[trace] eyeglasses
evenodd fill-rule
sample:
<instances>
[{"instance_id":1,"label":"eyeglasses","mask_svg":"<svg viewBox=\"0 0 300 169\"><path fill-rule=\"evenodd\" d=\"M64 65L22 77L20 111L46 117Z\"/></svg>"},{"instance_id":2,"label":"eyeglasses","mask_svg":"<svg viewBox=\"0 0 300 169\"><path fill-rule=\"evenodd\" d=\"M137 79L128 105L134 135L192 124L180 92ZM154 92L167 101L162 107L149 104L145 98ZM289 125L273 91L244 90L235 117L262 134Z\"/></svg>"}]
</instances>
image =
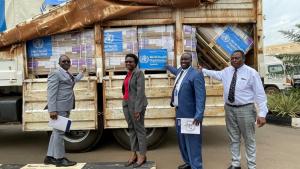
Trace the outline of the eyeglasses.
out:
<instances>
[{"instance_id":1,"label":"eyeglasses","mask_svg":"<svg viewBox=\"0 0 300 169\"><path fill-rule=\"evenodd\" d=\"M64 60L60 61L63 63L70 63L70 60Z\"/></svg>"},{"instance_id":2,"label":"eyeglasses","mask_svg":"<svg viewBox=\"0 0 300 169\"><path fill-rule=\"evenodd\" d=\"M234 60L241 60L243 58L241 57L232 57L229 59Z\"/></svg>"},{"instance_id":3,"label":"eyeglasses","mask_svg":"<svg viewBox=\"0 0 300 169\"><path fill-rule=\"evenodd\" d=\"M125 63L133 63L135 61L125 61Z\"/></svg>"}]
</instances>

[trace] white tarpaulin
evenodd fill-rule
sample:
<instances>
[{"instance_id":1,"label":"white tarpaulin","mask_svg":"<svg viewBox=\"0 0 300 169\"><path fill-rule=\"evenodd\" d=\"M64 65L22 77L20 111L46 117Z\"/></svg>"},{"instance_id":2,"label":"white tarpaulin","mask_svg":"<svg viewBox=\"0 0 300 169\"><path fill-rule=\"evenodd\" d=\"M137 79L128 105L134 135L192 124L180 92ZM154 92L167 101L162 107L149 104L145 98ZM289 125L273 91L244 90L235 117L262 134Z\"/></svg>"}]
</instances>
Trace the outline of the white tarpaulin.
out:
<instances>
[{"instance_id":1,"label":"white tarpaulin","mask_svg":"<svg viewBox=\"0 0 300 169\"><path fill-rule=\"evenodd\" d=\"M40 14L41 13L40 8L45 0L0 0L0 9L1 9L3 13L1 13L0 25L6 25L6 27L3 26L2 29L0 27L0 31L4 31L6 29L4 28L9 29L14 27L18 24L25 21L25 20L30 19L36 15ZM2 8L3 9L5 10L3 12Z\"/></svg>"}]
</instances>

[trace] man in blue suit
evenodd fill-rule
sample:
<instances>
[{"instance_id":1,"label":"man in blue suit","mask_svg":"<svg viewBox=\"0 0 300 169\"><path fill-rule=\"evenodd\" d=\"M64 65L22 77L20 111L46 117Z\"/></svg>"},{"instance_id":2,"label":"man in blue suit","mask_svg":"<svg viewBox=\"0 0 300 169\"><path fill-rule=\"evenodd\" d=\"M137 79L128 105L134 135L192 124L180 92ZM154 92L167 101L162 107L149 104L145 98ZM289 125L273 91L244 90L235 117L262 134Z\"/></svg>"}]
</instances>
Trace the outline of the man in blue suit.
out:
<instances>
[{"instance_id":1,"label":"man in blue suit","mask_svg":"<svg viewBox=\"0 0 300 169\"><path fill-rule=\"evenodd\" d=\"M179 144L180 151L185 164L179 166L178 169L202 169L202 157L201 153L202 141L202 134L183 134L181 133L180 122L181 118L193 118L193 125L202 126L202 122L205 106L205 99L206 97L204 75L200 73L191 66L192 60L192 55L189 53L183 53L180 60L181 68L177 69L168 65L166 67L172 74L176 75L175 83L174 88L172 93L171 106L174 106L176 110L176 129L177 137Z\"/></svg>"}]
</instances>

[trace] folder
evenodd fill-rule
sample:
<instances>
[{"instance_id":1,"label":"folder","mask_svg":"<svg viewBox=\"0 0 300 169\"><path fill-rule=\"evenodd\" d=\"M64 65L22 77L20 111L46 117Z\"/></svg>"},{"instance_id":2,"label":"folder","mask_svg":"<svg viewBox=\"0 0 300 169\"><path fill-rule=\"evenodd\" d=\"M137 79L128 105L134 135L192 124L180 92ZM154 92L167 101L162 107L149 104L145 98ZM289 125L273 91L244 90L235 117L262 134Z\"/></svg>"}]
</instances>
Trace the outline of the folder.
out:
<instances>
[{"instance_id":1,"label":"folder","mask_svg":"<svg viewBox=\"0 0 300 169\"><path fill-rule=\"evenodd\" d=\"M50 119L49 124L48 122L48 126L56 129L59 130L66 132L69 132L70 131L71 123L72 123L71 119L61 116L58 115L56 120Z\"/></svg>"},{"instance_id":2,"label":"folder","mask_svg":"<svg viewBox=\"0 0 300 169\"><path fill-rule=\"evenodd\" d=\"M183 134L200 134L201 131L199 130L201 130L200 125L197 126L193 124L194 119L192 118L180 118L181 132Z\"/></svg>"}]
</instances>

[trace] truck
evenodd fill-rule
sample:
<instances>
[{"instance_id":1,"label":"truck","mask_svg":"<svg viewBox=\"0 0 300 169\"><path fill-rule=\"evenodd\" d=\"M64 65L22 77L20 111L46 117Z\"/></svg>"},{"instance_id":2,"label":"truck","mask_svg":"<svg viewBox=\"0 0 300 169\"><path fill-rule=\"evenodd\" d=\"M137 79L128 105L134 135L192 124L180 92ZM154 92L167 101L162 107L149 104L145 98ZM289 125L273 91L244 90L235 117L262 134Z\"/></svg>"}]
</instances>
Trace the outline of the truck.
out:
<instances>
[{"instance_id":1,"label":"truck","mask_svg":"<svg viewBox=\"0 0 300 169\"><path fill-rule=\"evenodd\" d=\"M23 131L51 131L47 124L50 116L44 108L47 103L47 73L57 67L57 56L62 52L66 52L74 48L63 44L67 36L71 42L67 45L78 44L72 38L78 36L82 37L88 34L86 39L82 38L79 47L74 49L73 54L86 61L82 64L88 64L87 59L91 59L89 63L90 68L84 79L75 85L76 108L71 111L72 126L71 131L65 135L66 150L70 152L79 152L91 150L101 139L104 129L112 132L117 141L125 148L130 148L127 126L122 110L122 99L121 86L126 73L122 67L122 57L106 48L107 43L114 37L108 35L117 35L123 31L114 31L119 33L110 33L111 30L133 28L138 33L123 38L135 37L140 50L143 43L153 42L154 44L143 44L153 49L157 45L166 45L167 62L176 67L180 66L180 57L183 52L193 52L193 67L202 64L212 69L219 70L229 65L230 61L229 55L231 50L225 45L230 44L246 51L246 63L260 72L264 70L263 65L262 0L207 0L171 1L144 1L140 0L110 1L74 0L35 17L4 32L0 36L0 123L14 122L22 124ZM147 130L147 143L149 148L155 148L162 142L169 127L174 127L176 118L174 108L170 107L170 99L175 77L165 70L151 70L145 69L146 93L149 103L145 116L145 126ZM223 87L221 83L205 77L207 97L203 125L208 126L225 124L224 115ZM52 55L47 61L42 58L34 58L37 53L41 55ZM72 73L76 74L76 65L81 65L81 61L77 58L72 64L75 68ZM147 32L158 27L164 30L159 36L156 32ZM124 43L120 46L115 42L115 50L124 49ZM51 52L42 45L51 44ZM233 40L238 38L244 45L238 44ZM149 40L148 36L154 36L156 40ZM92 49L91 55L87 54L87 49ZM142 30L147 33L142 35L138 34ZM126 46L135 46L127 42ZM63 42L59 40L64 37ZM85 46L81 44L84 40ZM144 37L144 41L139 40ZM37 51L32 51L33 47Z\"/></svg>"},{"instance_id":2,"label":"truck","mask_svg":"<svg viewBox=\"0 0 300 169\"><path fill-rule=\"evenodd\" d=\"M292 76L292 86L295 88L300 88L300 65L295 65L293 66L292 67L292 71L293 69Z\"/></svg>"},{"instance_id":3,"label":"truck","mask_svg":"<svg viewBox=\"0 0 300 169\"><path fill-rule=\"evenodd\" d=\"M291 82L291 80L288 75L284 63L283 65L283 61L279 59L274 56L266 55L265 57L264 55L265 67L264 65L265 71L265 73L263 77L264 79L264 86L266 93L272 94L271 93L280 91L281 90L287 89L292 87Z\"/></svg>"}]
</instances>

